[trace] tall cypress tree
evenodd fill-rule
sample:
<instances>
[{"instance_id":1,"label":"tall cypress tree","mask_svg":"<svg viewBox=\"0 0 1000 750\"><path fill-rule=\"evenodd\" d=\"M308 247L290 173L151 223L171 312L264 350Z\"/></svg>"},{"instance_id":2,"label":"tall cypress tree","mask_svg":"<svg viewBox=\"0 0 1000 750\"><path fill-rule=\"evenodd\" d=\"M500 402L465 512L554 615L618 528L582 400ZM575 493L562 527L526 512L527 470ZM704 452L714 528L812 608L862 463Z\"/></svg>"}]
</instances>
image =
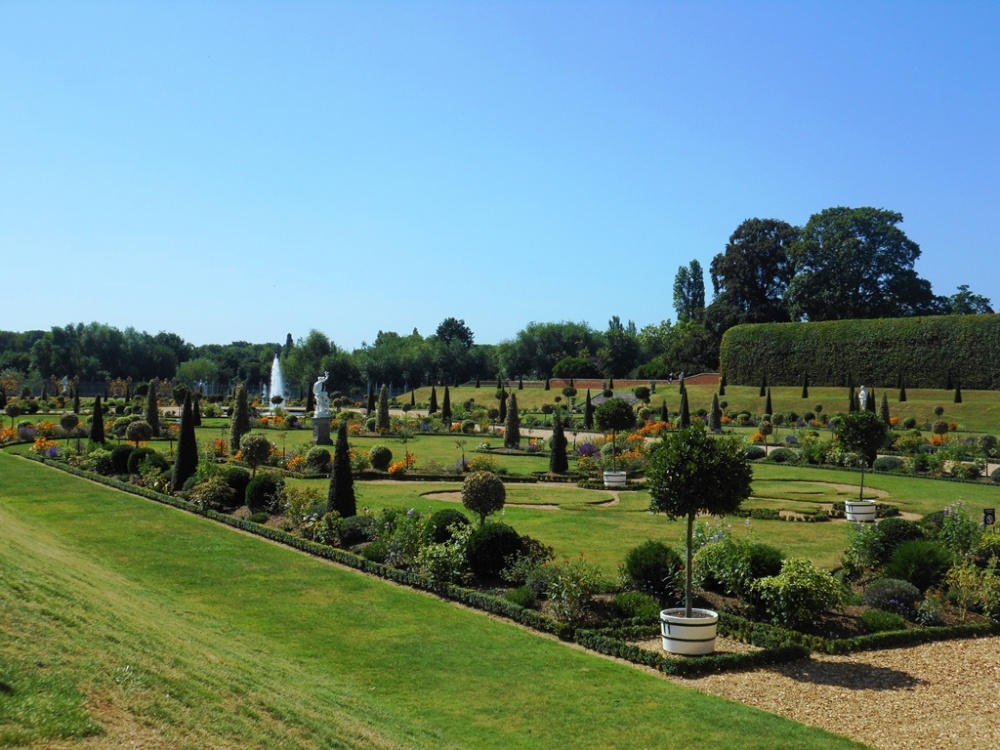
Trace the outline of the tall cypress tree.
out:
<instances>
[{"instance_id":1,"label":"tall cypress tree","mask_svg":"<svg viewBox=\"0 0 1000 750\"><path fill-rule=\"evenodd\" d=\"M444 391L441 409L441 421L450 432L450 426L452 415L449 387L446 384Z\"/></svg>"},{"instance_id":2,"label":"tall cypress tree","mask_svg":"<svg viewBox=\"0 0 1000 750\"><path fill-rule=\"evenodd\" d=\"M962 403L962 396L960 382L956 381L954 399L954 403L958 404Z\"/></svg>"},{"instance_id":3,"label":"tall cypress tree","mask_svg":"<svg viewBox=\"0 0 1000 750\"><path fill-rule=\"evenodd\" d=\"M171 482L172 490L177 491L182 489L186 480L196 473L198 462L198 449L195 432L194 416L191 395L189 391L185 396L182 408L180 431Z\"/></svg>"},{"instance_id":4,"label":"tall cypress tree","mask_svg":"<svg viewBox=\"0 0 1000 750\"><path fill-rule=\"evenodd\" d=\"M583 426L585 430L593 430L594 414L594 408L591 399L591 390L588 388L585 401Z\"/></svg>"},{"instance_id":5,"label":"tall cypress tree","mask_svg":"<svg viewBox=\"0 0 1000 750\"><path fill-rule=\"evenodd\" d=\"M74 383L73 392L73 414L79 414L81 408L79 390L79 385Z\"/></svg>"},{"instance_id":6,"label":"tall cypress tree","mask_svg":"<svg viewBox=\"0 0 1000 750\"><path fill-rule=\"evenodd\" d=\"M718 392L718 395L723 396L725 395L726 381L726 376L725 372L722 372L720 380L720 384Z\"/></svg>"},{"instance_id":7,"label":"tall cypress tree","mask_svg":"<svg viewBox=\"0 0 1000 750\"><path fill-rule=\"evenodd\" d=\"M103 410L100 393L95 397L94 404L94 409L91 421L89 436L90 443L101 444L105 443L105 436L103 418Z\"/></svg>"},{"instance_id":8,"label":"tall cypress tree","mask_svg":"<svg viewBox=\"0 0 1000 750\"><path fill-rule=\"evenodd\" d=\"M436 388L432 385L430 394L428 410L428 414L435 414L438 410L438 405L436 392Z\"/></svg>"},{"instance_id":9,"label":"tall cypress tree","mask_svg":"<svg viewBox=\"0 0 1000 750\"><path fill-rule=\"evenodd\" d=\"M374 392L373 384L369 381L366 405L366 416L372 416L375 411L376 407L375 393Z\"/></svg>"},{"instance_id":10,"label":"tall cypress tree","mask_svg":"<svg viewBox=\"0 0 1000 750\"><path fill-rule=\"evenodd\" d=\"M411 393L410 398L410 403L411 407L415 407L416 403L415 398L415 388L409 393Z\"/></svg>"},{"instance_id":11,"label":"tall cypress tree","mask_svg":"<svg viewBox=\"0 0 1000 750\"><path fill-rule=\"evenodd\" d=\"M230 434L230 451L235 454L239 449L242 436L248 432L250 428L249 408L245 384L240 383L236 388L233 401Z\"/></svg>"},{"instance_id":12,"label":"tall cypress tree","mask_svg":"<svg viewBox=\"0 0 1000 750\"><path fill-rule=\"evenodd\" d=\"M858 397L854 390L853 386L851 386L849 394L849 402L848 409L849 413L851 413L859 411Z\"/></svg>"},{"instance_id":13,"label":"tall cypress tree","mask_svg":"<svg viewBox=\"0 0 1000 750\"><path fill-rule=\"evenodd\" d=\"M680 429L685 429L690 427L690 414L688 400L688 395L686 391L681 393L679 424Z\"/></svg>"},{"instance_id":14,"label":"tall cypress tree","mask_svg":"<svg viewBox=\"0 0 1000 750\"><path fill-rule=\"evenodd\" d=\"M886 425L890 425L890 414L886 391L883 391L880 406L880 414L881 418Z\"/></svg>"},{"instance_id":15,"label":"tall cypress tree","mask_svg":"<svg viewBox=\"0 0 1000 750\"><path fill-rule=\"evenodd\" d=\"M713 394L712 406L711 407L709 423L710 430L714 432L721 432L722 422L721 423L722 412L719 403L718 394Z\"/></svg>"},{"instance_id":16,"label":"tall cypress tree","mask_svg":"<svg viewBox=\"0 0 1000 750\"><path fill-rule=\"evenodd\" d=\"M549 472L557 474L565 474L568 470L567 446L568 442L564 432L562 409L556 409L553 418L553 428L552 437L550 441Z\"/></svg>"},{"instance_id":17,"label":"tall cypress tree","mask_svg":"<svg viewBox=\"0 0 1000 750\"><path fill-rule=\"evenodd\" d=\"M481 384L480 381L480 377L477 373L475 381L475 388L479 389Z\"/></svg>"},{"instance_id":18,"label":"tall cypress tree","mask_svg":"<svg viewBox=\"0 0 1000 750\"><path fill-rule=\"evenodd\" d=\"M768 387L766 394L765 409L765 414L771 415L773 412L771 393L771 389Z\"/></svg>"},{"instance_id":19,"label":"tall cypress tree","mask_svg":"<svg viewBox=\"0 0 1000 750\"><path fill-rule=\"evenodd\" d=\"M311 412L315 411L316 404L315 395L311 386L307 388L307 394L306 411Z\"/></svg>"},{"instance_id":20,"label":"tall cypress tree","mask_svg":"<svg viewBox=\"0 0 1000 750\"><path fill-rule=\"evenodd\" d=\"M762 379L759 391L759 397L765 397L767 388L766 376L762 376Z\"/></svg>"},{"instance_id":21,"label":"tall cypress tree","mask_svg":"<svg viewBox=\"0 0 1000 750\"><path fill-rule=\"evenodd\" d=\"M544 386L544 390L549 391L550 389L550 379L546 378Z\"/></svg>"},{"instance_id":22,"label":"tall cypress tree","mask_svg":"<svg viewBox=\"0 0 1000 750\"><path fill-rule=\"evenodd\" d=\"M501 388L500 390L499 405L499 413L498 420L502 423L506 423L507 407L507 395L505 389Z\"/></svg>"},{"instance_id":23,"label":"tall cypress tree","mask_svg":"<svg viewBox=\"0 0 1000 750\"><path fill-rule=\"evenodd\" d=\"M6 408L7 404L7 396L4 388L0 385L0 409Z\"/></svg>"},{"instance_id":24,"label":"tall cypress tree","mask_svg":"<svg viewBox=\"0 0 1000 750\"><path fill-rule=\"evenodd\" d=\"M665 399L662 400L659 418L660 422L665 423L669 423L669 411Z\"/></svg>"},{"instance_id":25,"label":"tall cypress tree","mask_svg":"<svg viewBox=\"0 0 1000 750\"><path fill-rule=\"evenodd\" d=\"M899 398L898 397L899 402L907 402L907 396L905 388L905 384L901 381L900 383Z\"/></svg>"},{"instance_id":26,"label":"tall cypress tree","mask_svg":"<svg viewBox=\"0 0 1000 750\"><path fill-rule=\"evenodd\" d=\"M328 501L327 508L328 512L335 511L342 517L348 517L356 515L356 503L351 466L346 419L340 419L328 493Z\"/></svg>"},{"instance_id":27,"label":"tall cypress tree","mask_svg":"<svg viewBox=\"0 0 1000 750\"><path fill-rule=\"evenodd\" d=\"M863 406L864 410L874 413L876 409L874 393L874 389L867 391L866 396L866 402Z\"/></svg>"},{"instance_id":28,"label":"tall cypress tree","mask_svg":"<svg viewBox=\"0 0 1000 750\"><path fill-rule=\"evenodd\" d=\"M147 396L147 404L145 416L145 421L151 426L153 437L160 437L160 424L157 399L157 389L158 381L155 379L149 382Z\"/></svg>"},{"instance_id":29,"label":"tall cypress tree","mask_svg":"<svg viewBox=\"0 0 1000 750\"><path fill-rule=\"evenodd\" d=\"M806 399L809 397L808 392L808 373L803 373L803 381L801 398Z\"/></svg>"},{"instance_id":30,"label":"tall cypress tree","mask_svg":"<svg viewBox=\"0 0 1000 750\"><path fill-rule=\"evenodd\" d=\"M518 386L518 390L523 390L524 384L523 379L523 375L519 377Z\"/></svg>"},{"instance_id":31,"label":"tall cypress tree","mask_svg":"<svg viewBox=\"0 0 1000 750\"><path fill-rule=\"evenodd\" d=\"M387 387L383 384L380 389L378 399L376 427L379 432L389 431L390 425L388 395Z\"/></svg>"},{"instance_id":32,"label":"tall cypress tree","mask_svg":"<svg viewBox=\"0 0 1000 750\"><path fill-rule=\"evenodd\" d=\"M200 394L196 394L193 400L193 423L196 428L202 425L200 405L201 398Z\"/></svg>"},{"instance_id":33,"label":"tall cypress tree","mask_svg":"<svg viewBox=\"0 0 1000 750\"><path fill-rule=\"evenodd\" d=\"M509 397L510 401L507 411L505 425L504 446L507 448L518 448L520 443L519 416L517 405L516 394L512 392Z\"/></svg>"}]
</instances>

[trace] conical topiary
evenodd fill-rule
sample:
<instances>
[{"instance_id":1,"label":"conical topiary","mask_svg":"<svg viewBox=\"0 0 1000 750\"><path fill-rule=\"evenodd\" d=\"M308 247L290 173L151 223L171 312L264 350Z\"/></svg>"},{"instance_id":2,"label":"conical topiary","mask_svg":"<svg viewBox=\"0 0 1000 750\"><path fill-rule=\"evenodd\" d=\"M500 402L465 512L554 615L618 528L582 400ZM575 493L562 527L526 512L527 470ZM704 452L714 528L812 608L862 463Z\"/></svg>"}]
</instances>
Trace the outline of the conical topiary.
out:
<instances>
[{"instance_id":1,"label":"conical topiary","mask_svg":"<svg viewBox=\"0 0 1000 750\"><path fill-rule=\"evenodd\" d=\"M340 419L328 493L327 511L337 511L342 518L356 515L356 499L354 490L346 419Z\"/></svg>"},{"instance_id":2,"label":"conical topiary","mask_svg":"<svg viewBox=\"0 0 1000 750\"><path fill-rule=\"evenodd\" d=\"M558 408L553 415L553 427L552 436L550 442L550 453L549 472L557 474L565 474L568 470L567 443L563 425L562 411Z\"/></svg>"},{"instance_id":3,"label":"conical topiary","mask_svg":"<svg viewBox=\"0 0 1000 750\"><path fill-rule=\"evenodd\" d=\"M196 473L198 465L198 449L195 431L194 419L191 395L189 391L185 396L182 408L180 431L171 480L171 487L175 492L183 489L185 482Z\"/></svg>"}]
</instances>

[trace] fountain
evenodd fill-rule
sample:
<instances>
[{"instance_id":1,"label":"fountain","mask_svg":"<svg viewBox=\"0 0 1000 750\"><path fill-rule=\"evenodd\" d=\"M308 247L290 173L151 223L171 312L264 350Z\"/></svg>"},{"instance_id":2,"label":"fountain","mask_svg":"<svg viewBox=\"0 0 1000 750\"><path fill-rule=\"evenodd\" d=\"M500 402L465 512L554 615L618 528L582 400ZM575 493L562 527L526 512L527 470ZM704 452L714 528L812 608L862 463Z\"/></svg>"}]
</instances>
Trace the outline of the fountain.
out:
<instances>
[{"instance_id":1,"label":"fountain","mask_svg":"<svg viewBox=\"0 0 1000 750\"><path fill-rule=\"evenodd\" d=\"M279 361L278 354L275 354L274 360L272 365L270 382L269 399L272 405L272 410L281 404L274 404L273 400L275 396L281 396L284 402L284 386L283 377Z\"/></svg>"}]
</instances>

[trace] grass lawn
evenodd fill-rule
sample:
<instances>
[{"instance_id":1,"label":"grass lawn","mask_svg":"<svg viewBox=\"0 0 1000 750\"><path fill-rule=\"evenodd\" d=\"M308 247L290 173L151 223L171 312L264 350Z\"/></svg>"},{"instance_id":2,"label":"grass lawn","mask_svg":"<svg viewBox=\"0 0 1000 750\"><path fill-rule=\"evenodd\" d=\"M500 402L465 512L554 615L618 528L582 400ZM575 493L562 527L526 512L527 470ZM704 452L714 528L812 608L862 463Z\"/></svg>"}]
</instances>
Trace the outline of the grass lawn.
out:
<instances>
[{"instance_id":1,"label":"grass lawn","mask_svg":"<svg viewBox=\"0 0 1000 750\"><path fill-rule=\"evenodd\" d=\"M856 743L697 692L609 660L598 658L493 618L342 569L184 513L90 483L0 451L0 683L0 745L52 746L57 739L94 735L87 747L109 748L133 745L230 748L319 747L633 748L679 746L710 748L849 748Z\"/></svg>"}]
</instances>

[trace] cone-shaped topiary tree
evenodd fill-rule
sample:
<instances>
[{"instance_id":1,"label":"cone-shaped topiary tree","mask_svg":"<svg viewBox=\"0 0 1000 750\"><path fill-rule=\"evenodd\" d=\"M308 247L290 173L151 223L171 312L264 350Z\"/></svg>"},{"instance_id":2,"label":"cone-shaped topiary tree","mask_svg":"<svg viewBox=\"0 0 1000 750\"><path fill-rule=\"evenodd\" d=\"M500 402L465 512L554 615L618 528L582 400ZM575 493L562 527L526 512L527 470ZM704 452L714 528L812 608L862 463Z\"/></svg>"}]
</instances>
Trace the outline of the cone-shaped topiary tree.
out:
<instances>
[{"instance_id":1,"label":"cone-shaped topiary tree","mask_svg":"<svg viewBox=\"0 0 1000 750\"><path fill-rule=\"evenodd\" d=\"M586 395L584 410L583 428L586 430L592 430L594 423L594 408L591 399L591 390L588 388Z\"/></svg>"},{"instance_id":2,"label":"cone-shaped topiary tree","mask_svg":"<svg viewBox=\"0 0 1000 750\"><path fill-rule=\"evenodd\" d=\"M771 393L769 386L766 393L765 410L765 414L771 415L773 412Z\"/></svg>"},{"instance_id":3,"label":"cone-shaped topiary tree","mask_svg":"<svg viewBox=\"0 0 1000 750\"><path fill-rule=\"evenodd\" d=\"M504 445L507 448L518 448L520 443L520 419L517 404L516 394L512 392L509 397L510 401L507 411L505 424Z\"/></svg>"},{"instance_id":4,"label":"cone-shaped topiary tree","mask_svg":"<svg viewBox=\"0 0 1000 750\"><path fill-rule=\"evenodd\" d=\"M507 400L508 396L504 388L500 388L499 405L499 412L498 421L505 424L507 415Z\"/></svg>"},{"instance_id":5,"label":"cone-shaped topiary tree","mask_svg":"<svg viewBox=\"0 0 1000 750\"><path fill-rule=\"evenodd\" d=\"M801 398L806 399L809 397L808 390L808 373L803 373L803 382L802 389Z\"/></svg>"},{"instance_id":6,"label":"cone-shaped topiary tree","mask_svg":"<svg viewBox=\"0 0 1000 750\"><path fill-rule=\"evenodd\" d=\"M443 424L448 431L450 431L451 425L452 413L449 387L446 384L444 391L441 409L441 419Z\"/></svg>"},{"instance_id":7,"label":"cone-shaped topiary tree","mask_svg":"<svg viewBox=\"0 0 1000 750\"><path fill-rule=\"evenodd\" d=\"M193 399L192 405L193 417L193 423L196 428L202 425L201 413L200 406L201 396L200 394L196 394Z\"/></svg>"},{"instance_id":8,"label":"cone-shaped topiary tree","mask_svg":"<svg viewBox=\"0 0 1000 750\"><path fill-rule=\"evenodd\" d=\"M544 386L544 390L549 391L550 389L550 379L546 378Z\"/></svg>"},{"instance_id":9,"label":"cone-shaped topiary tree","mask_svg":"<svg viewBox=\"0 0 1000 750\"><path fill-rule=\"evenodd\" d=\"M435 414L438 410L438 404L436 391L436 387L432 385L429 399L428 414Z\"/></svg>"},{"instance_id":10,"label":"cone-shaped topiary tree","mask_svg":"<svg viewBox=\"0 0 1000 750\"><path fill-rule=\"evenodd\" d=\"M79 414L81 408L79 390L79 386L75 383L73 390L73 414Z\"/></svg>"},{"instance_id":11,"label":"cone-shaped topiary tree","mask_svg":"<svg viewBox=\"0 0 1000 750\"><path fill-rule=\"evenodd\" d=\"M663 399L661 405L659 417L659 421L663 423L669 423L669 411L665 399Z\"/></svg>"},{"instance_id":12,"label":"cone-shaped topiary tree","mask_svg":"<svg viewBox=\"0 0 1000 750\"><path fill-rule=\"evenodd\" d=\"M158 381L154 379L149 382L147 394L147 402L145 416L145 420L151 427L153 437L159 437L160 433L160 425L157 398L157 387Z\"/></svg>"},{"instance_id":13,"label":"cone-shaped topiary tree","mask_svg":"<svg viewBox=\"0 0 1000 750\"><path fill-rule=\"evenodd\" d=\"M718 395L723 396L725 395L725 391L727 383L726 382L726 377L725 372L722 372L720 380L720 384L718 392Z\"/></svg>"},{"instance_id":14,"label":"cone-shaped topiary tree","mask_svg":"<svg viewBox=\"0 0 1000 750\"><path fill-rule=\"evenodd\" d=\"M236 388L233 401L233 410L231 419L230 440L230 451L234 453L239 450L241 437L249 431L250 427L249 407L245 385L241 383Z\"/></svg>"},{"instance_id":15,"label":"cone-shaped topiary tree","mask_svg":"<svg viewBox=\"0 0 1000 750\"><path fill-rule=\"evenodd\" d=\"M327 510L338 512L342 518L356 515L356 500L351 469L350 450L348 442L347 423L346 419L340 419L328 493Z\"/></svg>"},{"instance_id":16,"label":"cone-shaped topiary tree","mask_svg":"<svg viewBox=\"0 0 1000 750\"><path fill-rule=\"evenodd\" d=\"M90 442L96 444L105 444L105 435L103 417L103 409L100 395L95 396L94 405L94 409L91 421L89 436Z\"/></svg>"},{"instance_id":17,"label":"cone-shaped topiary tree","mask_svg":"<svg viewBox=\"0 0 1000 750\"><path fill-rule=\"evenodd\" d=\"M759 392L759 397L765 397L767 388L766 376L762 376L761 384Z\"/></svg>"},{"instance_id":18,"label":"cone-shaped topiary tree","mask_svg":"<svg viewBox=\"0 0 1000 750\"><path fill-rule=\"evenodd\" d=\"M181 417L180 430L171 481L171 486L174 491L180 491L188 478L194 476L197 470L198 462L198 447L195 433L194 414L191 394L187 393L184 399Z\"/></svg>"},{"instance_id":19,"label":"cone-shaped topiary tree","mask_svg":"<svg viewBox=\"0 0 1000 750\"><path fill-rule=\"evenodd\" d=\"M865 410L869 411L874 413L876 410L874 393L874 389L872 389L867 392L866 397L866 403L863 405Z\"/></svg>"},{"instance_id":20,"label":"cone-shaped topiary tree","mask_svg":"<svg viewBox=\"0 0 1000 750\"><path fill-rule=\"evenodd\" d=\"M410 393L410 402L411 408L416 406L415 397L415 387Z\"/></svg>"},{"instance_id":21,"label":"cone-shaped topiary tree","mask_svg":"<svg viewBox=\"0 0 1000 750\"><path fill-rule=\"evenodd\" d=\"M475 383L475 389L479 389L481 385L480 381L480 377L478 373L476 376Z\"/></svg>"},{"instance_id":22,"label":"cone-shaped topiary tree","mask_svg":"<svg viewBox=\"0 0 1000 750\"><path fill-rule=\"evenodd\" d=\"M557 474L563 474L568 471L567 442L564 429L562 411L558 408L553 415L553 429L550 443L549 472Z\"/></svg>"},{"instance_id":23,"label":"cone-shaped topiary tree","mask_svg":"<svg viewBox=\"0 0 1000 750\"><path fill-rule=\"evenodd\" d=\"M719 403L718 395L713 393L713 397L711 409L709 416L709 427L712 432L721 432L722 424L722 412Z\"/></svg>"},{"instance_id":24,"label":"cone-shaped topiary tree","mask_svg":"<svg viewBox=\"0 0 1000 750\"><path fill-rule=\"evenodd\" d=\"M956 382L955 387L954 403L958 404L962 403L962 396L960 382Z\"/></svg>"},{"instance_id":25,"label":"cone-shaped topiary tree","mask_svg":"<svg viewBox=\"0 0 1000 750\"><path fill-rule=\"evenodd\" d=\"M890 424L890 413L888 403L887 395L885 391L883 391L880 406L880 417L887 425Z\"/></svg>"},{"instance_id":26,"label":"cone-shaped topiary tree","mask_svg":"<svg viewBox=\"0 0 1000 750\"><path fill-rule=\"evenodd\" d=\"M380 389L378 399L376 427L379 432L387 432L390 427L388 392L386 385L383 384Z\"/></svg>"},{"instance_id":27,"label":"cone-shaped topiary tree","mask_svg":"<svg viewBox=\"0 0 1000 750\"><path fill-rule=\"evenodd\" d=\"M905 386L905 384L901 383L900 388L899 395L899 399L898 397L899 402L907 402L907 396Z\"/></svg>"},{"instance_id":28,"label":"cone-shaped topiary tree","mask_svg":"<svg viewBox=\"0 0 1000 750\"><path fill-rule=\"evenodd\" d=\"M375 413L376 407L376 402L373 384L369 381L366 405L366 416L371 416Z\"/></svg>"},{"instance_id":29,"label":"cone-shaped topiary tree","mask_svg":"<svg viewBox=\"0 0 1000 750\"><path fill-rule=\"evenodd\" d=\"M524 386L523 375L519 377L518 386L518 390L523 390Z\"/></svg>"},{"instance_id":30,"label":"cone-shaped topiary tree","mask_svg":"<svg viewBox=\"0 0 1000 750\"><path fill-rule=\"evenodd\" d=\"M678 425L680 429L685 429L690 426L691 422L687 390L681 392L679 415Z\"/></svg>"}]
</instances>

